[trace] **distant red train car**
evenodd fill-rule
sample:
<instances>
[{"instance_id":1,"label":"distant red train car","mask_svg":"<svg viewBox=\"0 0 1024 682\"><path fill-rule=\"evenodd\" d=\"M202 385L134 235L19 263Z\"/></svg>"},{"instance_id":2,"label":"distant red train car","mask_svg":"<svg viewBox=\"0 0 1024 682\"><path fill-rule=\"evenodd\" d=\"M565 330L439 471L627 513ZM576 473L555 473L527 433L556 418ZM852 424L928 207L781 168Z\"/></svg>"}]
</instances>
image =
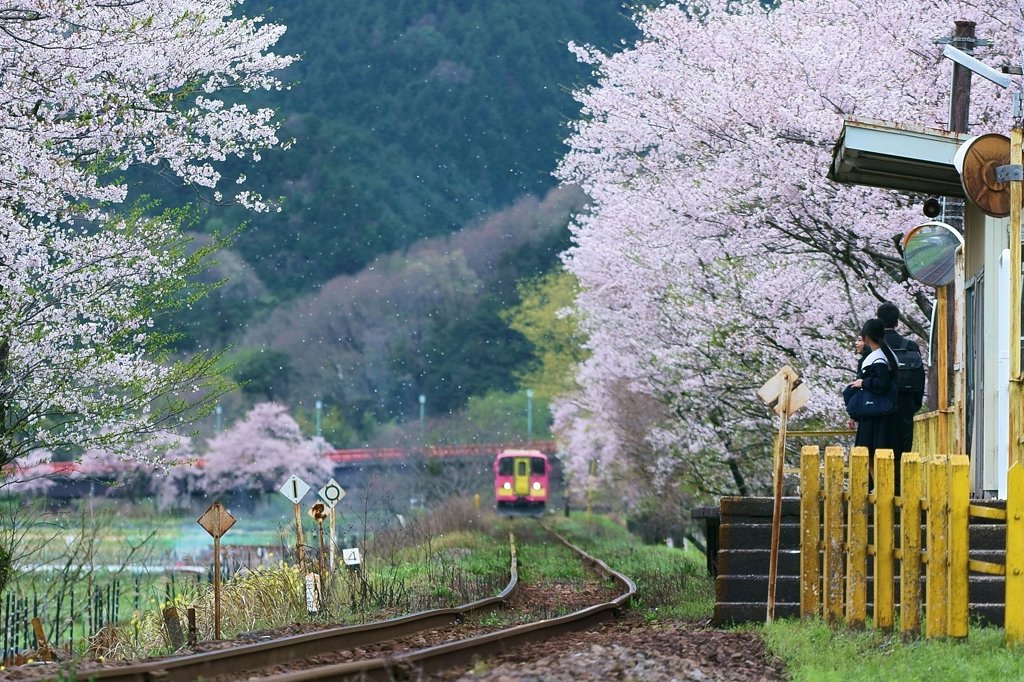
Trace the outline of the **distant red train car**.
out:
<instances>
[{"instance_id":1,"label":"distant red train car","mask_svg":"<svg viewBox=\"0 0 1024 682\"><path fill-rule=\"evenodd\" d=\"M494 463L496 507L500 513L522 513L543 514L549 495L549 484L550 464L546 455L537 450L504 450L496 458Z\"/></svg>"}]
</instances>

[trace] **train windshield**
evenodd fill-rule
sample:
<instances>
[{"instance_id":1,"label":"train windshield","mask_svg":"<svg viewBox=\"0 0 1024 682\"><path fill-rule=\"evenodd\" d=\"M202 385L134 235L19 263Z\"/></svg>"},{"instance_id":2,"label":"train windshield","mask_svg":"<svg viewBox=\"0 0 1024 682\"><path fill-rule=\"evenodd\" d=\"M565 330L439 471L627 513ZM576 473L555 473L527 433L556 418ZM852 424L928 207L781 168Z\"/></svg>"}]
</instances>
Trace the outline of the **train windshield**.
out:
<instances>
[{"instance_id":1,"label":"train windshield","mask_svg":"<svg viewBox=\"0 0 1024 682\"><path fill-rule=\"evenodd\" d=\"M498 463L498 474L504 476L509 476L513 475L514 467L514 461L511 457L500 459Z\"/></svg>"},{"instance_id":2,"label":"train windshield","mask_svg":"<svg viewBox=\"0 0 1024 682\"><path fill-rule=\"evenodd\" d=\"M545 460L538 458L533 458L531 461L532 474L537 475L543 475L545 472Z\"/></svg>"}]
</instances>

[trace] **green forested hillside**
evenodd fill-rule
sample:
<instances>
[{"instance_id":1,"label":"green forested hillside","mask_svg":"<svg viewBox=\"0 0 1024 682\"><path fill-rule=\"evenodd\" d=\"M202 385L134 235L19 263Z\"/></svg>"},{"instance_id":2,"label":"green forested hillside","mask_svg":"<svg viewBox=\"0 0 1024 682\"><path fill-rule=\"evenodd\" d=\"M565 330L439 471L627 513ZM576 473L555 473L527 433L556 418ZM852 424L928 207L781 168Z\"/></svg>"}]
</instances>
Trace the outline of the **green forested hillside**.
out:
<instances>
[{"instance_id":1,"label":"green forested hillside","mask_svg":"<svg viewBox=\"0 0 1024 682\"><path fill-rule=\"evenodd\" d=\"M288 26L277 51L303 57L285 75L291 89L255 94L257 104L275 107L285 122L282 135L296 138L291 150L269 154L254 168L246 168L248 183L268 197L284 197L282 212L253 215L238 209L214 208L200 220L200 231L227 233L244 221L248 225L206 278L228 282L170 325L186 330L179 349L234 347L235 378L246 383L238 405L266 398L306 406L314 395L356 414L354 429L415 414L418 393L430 395L430 408L446 413L462 407L471 396L512 389L533 358L530 344L498 314L516 302L516 282L548 271L568 242L565 224L582 203L578 194L549 195L568 122L578 113L570 91L586 84L591 75L567 50L570 40L611 49L636 31L620 3L601 0L399 0L379 3L330 0L247 0L241 10ZM447 243L436 240L460 230L462 235Z\"/></svg>"},{"instance_id":2,"label":"green forested hillside","mask_svg":"<svg viewBox=\"0 0 1024 682\"><path fill-rule=\"evenodd\" d=\"M247 14L259 13L288 26L279 50L303 56L286 74L295 87L266 95L266 102L279 110L287 122L283 133L296 139L294 149L267 157L249 180L270 196L286 196L285 211L269 216L221 215L227 221L252 219L237 247L266 285L281 297L313 287L332 276L357 272L378 254L407 246L421 238L450 232L472 219L503 208L525 194L543 195L554 184L551 174L566 133L565 124L576 112L570 92L590 75L566 49L570 40L610 47L633 30L623 7L614 0L405 0L382 2L339 0L251 0L242 7Z\"/></svg>"}]
</instances>

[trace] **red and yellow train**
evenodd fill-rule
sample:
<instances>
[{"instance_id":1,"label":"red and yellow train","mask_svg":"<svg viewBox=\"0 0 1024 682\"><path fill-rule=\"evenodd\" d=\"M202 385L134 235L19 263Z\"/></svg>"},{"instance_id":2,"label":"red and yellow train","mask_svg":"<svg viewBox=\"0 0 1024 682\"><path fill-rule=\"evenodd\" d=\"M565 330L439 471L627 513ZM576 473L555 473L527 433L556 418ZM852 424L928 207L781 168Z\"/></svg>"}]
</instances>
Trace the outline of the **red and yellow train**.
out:
<instances>
[{"instance_id":1,"label":"red and yellow train","mask_svg":"<svg viewBox=\"0 0 1024 682\"><path fill-rule=\"evenodd\" d=\"M494 464L496 506L499 513L510 514L543 514L546 507L549 493L550 464L547 455L537 450L504 450L497 455Z\"/></svg>"}]
</instances>

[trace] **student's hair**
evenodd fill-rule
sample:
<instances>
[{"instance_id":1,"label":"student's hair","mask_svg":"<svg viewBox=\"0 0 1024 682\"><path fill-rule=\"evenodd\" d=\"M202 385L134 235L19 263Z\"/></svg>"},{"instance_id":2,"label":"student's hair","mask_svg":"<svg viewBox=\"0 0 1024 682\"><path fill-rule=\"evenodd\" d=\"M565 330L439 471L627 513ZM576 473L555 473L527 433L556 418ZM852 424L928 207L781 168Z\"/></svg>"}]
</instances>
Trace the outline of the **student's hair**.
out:
<instances>
[{"instance_id":1,"label":"student's hair","mask_svg":"<svg viewBox=\"0 0 1024 682\"><path fill-rule=\"evenodd\" d=\"M888 362L889 366L890 372L895 372L898 366L898 362L892 350L884 341L885 327L882 320L875 318L871 318L864 323L861 331L861 335L871 340L875 343L879 345Z\"/></svg>"},{"instance_id":2,"label":"student's hair","mask_svg":"<svg viewBox=\"0 0 1024 682\"><path fill-rule=\"evenodd\" d=\"M891 302L886 301L879 306L876 312L877 317L882 323L886 329L894 329L897 325L900 319L900 312L897 306Z\"/></svg>"}]
</instances>

